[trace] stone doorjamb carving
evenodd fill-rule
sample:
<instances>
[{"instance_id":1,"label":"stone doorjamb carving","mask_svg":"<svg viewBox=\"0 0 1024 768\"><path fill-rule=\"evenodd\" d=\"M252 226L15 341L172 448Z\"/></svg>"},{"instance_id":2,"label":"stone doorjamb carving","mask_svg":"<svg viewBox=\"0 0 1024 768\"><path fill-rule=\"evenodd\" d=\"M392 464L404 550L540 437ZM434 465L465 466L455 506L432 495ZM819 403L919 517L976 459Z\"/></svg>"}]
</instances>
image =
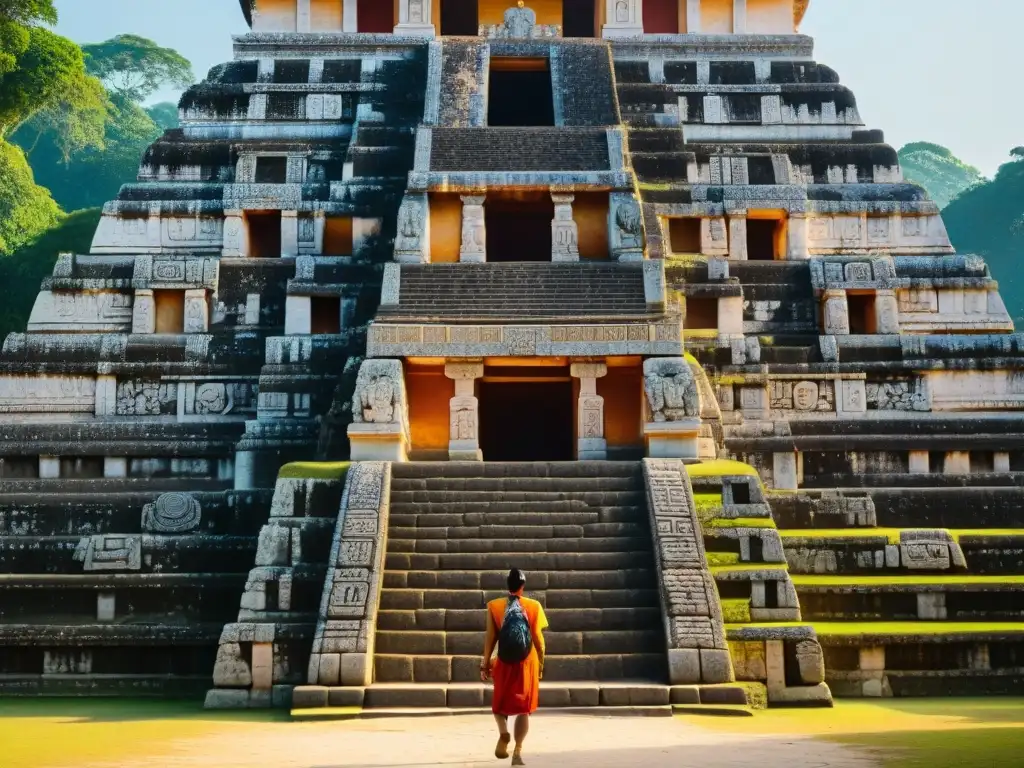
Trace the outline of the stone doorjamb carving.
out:
<instances>
[{"instance_id":1,"label":"stone doorjamb carving","mask_svg":"<svg viewBox=\"0 0 1024 768\"><path fill-rule=\"evenodd\" d=\"M607 365L603 362L595 363L580 362L570 364L571 377L580 379L580 386L577 409L577 460L605 460L607 456L607 443L605 438L604 411L604 398L597 394L596 387L597 379L607 375Z\"/></svg>"},{"instance_id":2,"label":"stone doorjamb carving","mask_svg":"<svg viewBox=\"0 0 1024 768\"><path fill-rule=\"evenodd\" d=\"M455 388L454 395L450 400L450 422L449 459L455 461L483 461L479 440L479 401L475 394L475 381L483 376L484 367L482 362L460 362L445 364L445 374L447 378L453 379Z\"/></svg>"}]
</instances>

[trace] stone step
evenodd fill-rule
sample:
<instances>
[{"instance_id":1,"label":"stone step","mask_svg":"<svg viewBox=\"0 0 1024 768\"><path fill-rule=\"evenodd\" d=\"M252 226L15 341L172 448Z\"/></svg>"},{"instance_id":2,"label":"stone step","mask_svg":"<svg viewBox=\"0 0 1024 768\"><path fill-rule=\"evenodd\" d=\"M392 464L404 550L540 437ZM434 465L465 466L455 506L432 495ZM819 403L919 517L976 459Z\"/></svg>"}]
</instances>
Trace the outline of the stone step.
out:
<instances>
[{"instance_id":1,"label":"stone step","mask_svg":"<svg viewBox=\"0 0 1024 768\"><path fill-rule=\"evenodd\" d=\"M411 513L391 512L389 518L390 525L401 527L428 528L454 528L490 525L515 527L538 525L581 525L634 523L642 519L640 511L629 508L609 507L611 508L588 508L589 511L559 512L544 512L540 511L526 512L468 512L464 514L453 514L436 512L419 514Z\"/></svg>"},{"instance_id":2,"label":"stone step","mask_svg":"<svg viewBox=\"0 0 1024 768\"><path fill-rule=\"evenodd\" d=\"M588 592L593 590L640 589L654 588L657 584L656 575L651 568L638 569L530 571L528 575L528 596L533 597L535 593L567 590ZM443 571L433 570L385 571L384 589L443 589L454 590L469 589L493 591L496 597L502 596L506 590L507 568L500 570L455 570Z\"/></svg>"},{"instance_id":3,"label":"stone step","mask_svg":"<svg viewBox=\"0 0 1024 768\"><path fill-rule=\"evenodd\" d=\"M628 478L640 483L640 464L635 462L590 461L586 462L409 462L396 465L393 469L393 483L410 479L430 479L439 480L461 478L502 478L523 479L528 478L547 479L556 478L589 479ZM487 265L487 269L494 269L494 265ZM606 265L611 269L615 265Z\"/></svg>"},{"instance_id":4,"label":"stone step","mask_svg":"<svg viewBox=\"0 0 1024 768\"><path fill-rule=\"evenodd\" d=\"M216 568L216 572L246 573L250 570L257 547L257 537L192 535L165 536L149 535L137 535L143 539L140 569L144 572L166 570L177 572L208 572ZM0 572L13 573L82 573L84 564L74 559L75 550L85 536L40 537L0 536Z\"/></svg>"},{"instance_id":5,"label":"stone step","mask_svg":"<svg viewBox=\"0 0 1024 768\"><path fill-rule=\"evenodd\" d=\"M651 629L576 631L559 631L550 629L544 632L545 645L549 659L567 655L654 653L665 652L665 633L658 627ZM459 631L377 630L376 637L376 652L385 655L407 654L412 655L470 655L482 652L485 636L484 631Z\"/></svg>"},{"instance_id":6,"label":"stone step","mask_svg":"<svg viewBox=\"0 0 1024 768\"><path fill-rule=\"evenodd\" d=\"M514 559L516 567L529 571L538 570L604 570L626 568L654 568L653 554L649 549L644 551L610 552L531 553L515 553L514 557L500 553L456 553L422 554L387 553L384 567L389 570L480 570L509 569L510 559Z\"/></svg>"},{"instance_id":7,"label":"stone step","mask_svg":"<svg viewBox=\"0 0 1024 768\"><path fill-rule=\"evenodd\" d=\"M392 479L392 491L417 491L422 490L453 491L479 491L556 492L571 494L601 492L639 492L638 481L631 477L622 477L612 476L607 478L591 477L453 477Z\"/></svg>"},{"instance_id":8,"label":"stone step","mask_svg":"<svg viewBox=\"0 0 1024 768\"><path fill-rule=\"evenodd\" d=\"M593 523L577 525L494 525L413 527L389 525L389 539L449 539L456 540L481 538L530 539L544 539L568 537L583 538L626 537L645 537L650 540L649 526L645 523Z\"/></svg>"},{"instance_id":9,"label":"stone step","mask_svg":"<svg viewBox=\"0 0 1024 768\"><path fill-rule=\"evenodd\" d=\"M619 681L630 678L639 678L667 683L667 655L663 652L657 653L571 655L551 656L545 660L544 678L545 682L572 681ZM374 660L375 680L380 683L445 682L478 682L482 648L476 654L461 656L436 655L376 654Z\"/></svg>"},{"instance_id":10,"label":"stone step","mask_svg":"<svg viewBox=\"0 0 1024 768\"><path fill-rule=\"evenodd\" d=\"M538 601L545 609L612 608L649 607L660 605L657 589L649 586L629 589L560 589L529 591L528 596ZM508 593L496 590L492 592L470 589L406 589L384 588L381 593L379 606L381 610L458 609L483 611L488 601Z\"/></svg>"},{"instance_id":11,"label":"stone step","mask_svg":"<svg viewBox=\"0 0 1024 768\"><path fill-rule=\"evenodd\" d=\"M661 611L659 607L631 607L617 608L544 608L551 625L565 632L580 631L604 631L661 628ZM402 631L429 631L433 630L454 631L481 631L485 630L486 614L481 608L463 609L382 610L378 612L377 630Z\"/></svg>"},{"instance_id":12,"label":"stone step","mask_svg":"<svg viewBox=\"0 0 1024 768\"><path fill-rule=\"evenodd\" d=\"M438 684L376 683L366 688L328 688L316 686L303 686L296 689L293 700L293 709L357 706L377 711L394 710L406 713L422 710L456 711L470 709L490 709L492 685L477 682ZM547 680L540 686L539 701L541 708L585 711L589 714L656 714L649 711L643 713L640 708L661 710L657 714L671 715L669 706L676 690L659 683L641 679L633 681L601 682L596 681L574 682L551 682Z\"/></svg>"},{"instance_id":13,"label":"stone step","mask_svg":"<svg viewBox=\"0 0 1024 768\"><path fill-rule=\"evenodd\" d=\"M577 499L550 501L452 501L433 503L405 503L392 501L390 508L392 512L399 514L415 514L424 515L433 513L448 514L482 513L486 512L503 513L522 513L539 512L546 513L612 510L621 510L640 514L640 507L633 505L593 505Z\"/></svg>"},{"instance_id":14,"label":"stone step","mask_svg":"<svg viewBox=\"0 0 1024 768\"><path fill-rule=\"evenodd\" d=\"M534 502L581 501L589 505L606 506L637 506L645 503L645 495L643 491L565 491L552 490L544 491L482 490L451 490L447 489L419 490L396 490L393 484L391 494L391 505L402 503L457 503Z\"/></svg>"},{"instance_id":15,"label":"stone step","mask_svg":"<svg viewBox=\"0 0 1024 768\"><path fill-rule=\"evenodd\" d=\"M387 553L500 553L504 554L521 553L553 553L566 552L597 553L625 552L641 550L651 542L650 537L641 538L637 537L574 538L568 537L535 539L497 537L493 538L437 539L408 539L388 538Z\"/></svg>"}]
</instances>

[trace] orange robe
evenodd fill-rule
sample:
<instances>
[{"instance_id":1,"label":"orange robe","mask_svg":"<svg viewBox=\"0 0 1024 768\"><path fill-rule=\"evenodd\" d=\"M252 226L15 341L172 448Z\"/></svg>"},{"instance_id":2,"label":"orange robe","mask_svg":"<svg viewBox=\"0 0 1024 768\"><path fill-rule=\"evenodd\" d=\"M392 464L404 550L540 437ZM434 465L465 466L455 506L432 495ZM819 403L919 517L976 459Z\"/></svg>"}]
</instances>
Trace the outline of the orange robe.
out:
<instances>
[{"instance_id":1,"label":"orange robe","mask_svg":"<svg viewBox=\"0 0 1024 768\"><path fill-rule=\"evenodd\" d=\"M492 711L496 714L511 716L533 713L538 708L540 673L538 649L545 649L542 632L549 624L540 602L521 596L520 601L530 627L533 638L533 647L529 655L524 661L514 664L507 664L495 657L492 668L494 687L492 703ZM499 598L489 602L487 608L496 628L500 633L508 598Z\"/></svg>"}]
</instances>

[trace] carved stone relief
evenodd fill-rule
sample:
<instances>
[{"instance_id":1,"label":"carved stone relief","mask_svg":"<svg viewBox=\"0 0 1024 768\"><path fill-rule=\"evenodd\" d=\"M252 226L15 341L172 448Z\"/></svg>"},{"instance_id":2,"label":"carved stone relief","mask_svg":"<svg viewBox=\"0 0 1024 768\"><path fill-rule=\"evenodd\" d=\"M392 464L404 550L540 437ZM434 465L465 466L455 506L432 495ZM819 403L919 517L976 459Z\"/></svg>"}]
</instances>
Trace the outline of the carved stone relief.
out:
<instances>
[{"instance_id":1,"label":"carved stone relief","mask_svg":"<svg viewBox=\"0 0 1024 768\"><path fill-rule=\"evenodd\" d=\"M162 494L152 503L144 506L142 516L142 527L144 531L154 533L178 534L193 531L199 527L201 520L201 505L194 497L186 493L173 492Z\"/></svg>"},{"instance_id":2,"label":"carved stone relief","mask_svg":"<svg viewBox=\"0 0 1024 768\"><path fill-rule=\"evenodd\" d=\"M645 390L652 420L656 422L677 421L690 417L700 417L699 398L695 378L689 365L684 358L653 358L644 362Z\"/></svg>"}]
</instances>

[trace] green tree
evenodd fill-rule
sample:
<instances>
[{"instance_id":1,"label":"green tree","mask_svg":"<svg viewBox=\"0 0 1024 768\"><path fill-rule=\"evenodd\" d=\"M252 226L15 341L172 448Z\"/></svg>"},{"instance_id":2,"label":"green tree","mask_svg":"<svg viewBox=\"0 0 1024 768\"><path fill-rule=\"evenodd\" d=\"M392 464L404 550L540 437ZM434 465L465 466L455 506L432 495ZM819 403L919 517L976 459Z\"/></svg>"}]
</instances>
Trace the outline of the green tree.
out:
<instances>
[{"instance_id":1,"label":"green tree","mask_svg":"<svg viewBox=\"0 0 1024 768\"><path fill-rule=\"evenodd\" d=\"M952 242L960 254L977 254L986 260L994 278L1000 283L1000 292L1010 314L1018 322L1024 319L1024 279L1021 275L1019 265L1024 249L1024 229L1020 224L1024 202L1024 151L1010 152L1014 159L1000 167L994 179L979 184L965 191L945 208L942 215Z\"/></svg>"},{"instance_id":2,"label":"green tree","mask_svg":"<svg viewBox=\"0 0 1024 768\"><path fill-rule=\"evenodd\" d=\"M0 75L13 71L16 66L18 57L29 47L29 27L42 23L56 24L57 14L52 0L5 0L0 7Z\"/></svg>"},{"instance_id":3,"label":"green tree","mask_svg":"<svg viewBox=\"0 0 1024 768\"><path fill-rule=\"evenodd\" d=\"M89 72L99 78L110 91L136 103L141 103L165 84L183 88L188 86L195 80L190 62L173 49L161 47L151 40L135 35L119 35L102 43L83 46Z\"/></svg>"},{"instance_id":4,"label":"green tree","mask_svg":"<svg viewBox=\"0 0 1024 768\"><path fill-rule=\"evenodd\" d=\"M916 142L904 146L899 152L899 160L906 179L924 187L934 201L943 208L965 190L984 179L978 169L961 161L948 148L928 142Z\"/></svg>"},{"instance_id":5,"label":"green tree","mask_svg":"<svg viewBox=\"0 0 1024 768\"><path fill-rule=\"evenodd\" d=\"M21 149L4 141L0 141L0 255L8 254L56 224L62 212L47 190L35 183L32 171Z\"/></svg>"},{"instance_id":6,"label":"green tree","mask_svg":"<svg viewBox=\"0 0 1024 768\"><path fill-rule=\"evenodd\" d=\"M161 102L145 108L149 116L159 128L166 130L179 127L179 112L177 104L172 102Z\"/></svg>"},{"instance_id":7,"label":"green tree","mask_svg":"<svg viewBox=\"0 0 1024 768\"><path fill-rule=\"evenodd\" d=\"M115 198L122 184L136 179L141 158L147 147L160 136L161 130L142 107L115 94L110 99L102 146L82 149L67 159L60 142L61 133L52 129L41 136L34 136L30 130L20 131L12 138L19 143L33 147L30 159L38 182L52 190L54 198L67 211L101 206L107 201Z\"/></svg>"},{"instance_id":8,"label":"green tree","mask_svg":"<svg viewBox=\"0 0 1024 768\"><path fill-rule=\"evenodd\" d=\"M12 332L24 332L42 280L51 274L58 255L63 252L88 253L94 233L98 225L101 213L98 208L71 214L62 218L58 224L0 261L0 284L6 286L5 300L0 307L0 341Z\"/></svg>"}]
</instances>

